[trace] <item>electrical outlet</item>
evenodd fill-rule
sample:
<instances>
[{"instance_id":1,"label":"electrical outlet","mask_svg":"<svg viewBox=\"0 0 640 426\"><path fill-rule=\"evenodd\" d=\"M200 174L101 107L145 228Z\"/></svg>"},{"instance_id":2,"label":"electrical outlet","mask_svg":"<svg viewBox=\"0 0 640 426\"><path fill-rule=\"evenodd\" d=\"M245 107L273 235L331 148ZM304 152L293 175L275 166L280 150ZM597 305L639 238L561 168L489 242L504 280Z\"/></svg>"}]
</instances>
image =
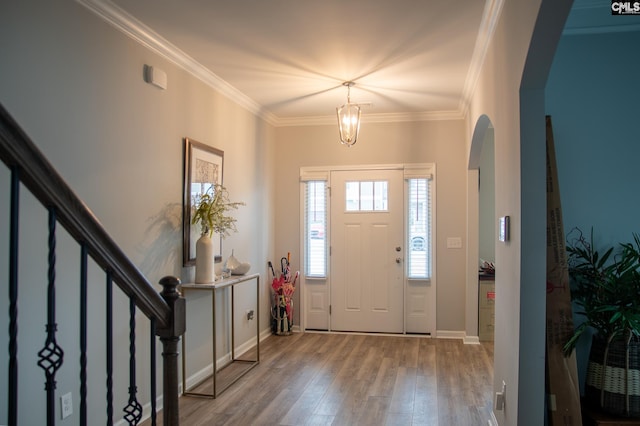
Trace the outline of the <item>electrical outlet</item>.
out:
<instances>
[{"instance_id":1,"label":"electrical outlet","mask_svg":"<svg viewBox=\"0 0 640 426\"><path fill-rule=\"evenodd\" d=\"M62 419L64 419L70 416L73 412L72 397L72 393L70 392L66 394L65 394L60 397L61 407L61 415Z\"/></svg>"}]
</instances>

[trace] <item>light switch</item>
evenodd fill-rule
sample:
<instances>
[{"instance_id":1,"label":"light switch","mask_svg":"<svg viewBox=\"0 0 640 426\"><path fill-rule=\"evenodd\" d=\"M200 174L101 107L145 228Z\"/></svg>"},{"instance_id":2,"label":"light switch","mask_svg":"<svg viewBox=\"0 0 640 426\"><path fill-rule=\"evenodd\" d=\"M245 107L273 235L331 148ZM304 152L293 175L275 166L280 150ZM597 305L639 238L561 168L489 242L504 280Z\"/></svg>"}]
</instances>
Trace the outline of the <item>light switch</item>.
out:
<instances>
[{"instance_id":1,"label":"light switch","mask_svg":"<svg viewBox=\"0 0 640 426\"><path fill-rule=\"evenodd\" d=\"M451 237L447 238L447 248L450 249L458 249L462 248L462 241L461 237Z\"/></svg>"}]
</instances>

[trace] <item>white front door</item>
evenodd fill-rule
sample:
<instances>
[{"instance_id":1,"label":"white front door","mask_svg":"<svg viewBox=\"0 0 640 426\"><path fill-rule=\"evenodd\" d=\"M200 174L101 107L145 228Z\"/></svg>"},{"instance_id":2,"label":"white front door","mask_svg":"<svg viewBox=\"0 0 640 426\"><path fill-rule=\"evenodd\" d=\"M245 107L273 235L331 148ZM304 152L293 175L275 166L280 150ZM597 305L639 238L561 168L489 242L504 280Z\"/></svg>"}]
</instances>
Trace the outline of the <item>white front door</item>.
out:
<instances>
[{"instance_id":1,"label":"white front door","mask_svg":"<svg viewBox=\"0 0 640 426\"><path fill-rule=\"evenodd\" d=\"M403 215L403 170L359 170L355 171L331 171L331 330L348 331L402 333L404 321L403 303L404 260Z\"/></svg>"}]
</instances>

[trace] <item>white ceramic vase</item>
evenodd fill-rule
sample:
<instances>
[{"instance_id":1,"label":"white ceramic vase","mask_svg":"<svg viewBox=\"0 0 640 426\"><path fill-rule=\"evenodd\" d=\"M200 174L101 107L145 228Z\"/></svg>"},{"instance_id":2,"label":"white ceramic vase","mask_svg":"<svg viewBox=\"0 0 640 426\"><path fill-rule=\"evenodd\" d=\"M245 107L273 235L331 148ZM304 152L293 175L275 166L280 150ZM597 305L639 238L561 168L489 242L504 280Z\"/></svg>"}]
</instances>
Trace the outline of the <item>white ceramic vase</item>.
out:
<instances>
[{"instance_id":1,"label":"white ceramic vase","mask_svg":"<svg viewBox=\"0 0 640 426\"><path fill-rule=\"evenodd\" d=\"M214 264L215 260L215 251L213 242L209 235L205 233L196 241L196 254L195 277L195 283L203 284L208 283L213 283L216 277Z\"/></svg>"}]
</instances>

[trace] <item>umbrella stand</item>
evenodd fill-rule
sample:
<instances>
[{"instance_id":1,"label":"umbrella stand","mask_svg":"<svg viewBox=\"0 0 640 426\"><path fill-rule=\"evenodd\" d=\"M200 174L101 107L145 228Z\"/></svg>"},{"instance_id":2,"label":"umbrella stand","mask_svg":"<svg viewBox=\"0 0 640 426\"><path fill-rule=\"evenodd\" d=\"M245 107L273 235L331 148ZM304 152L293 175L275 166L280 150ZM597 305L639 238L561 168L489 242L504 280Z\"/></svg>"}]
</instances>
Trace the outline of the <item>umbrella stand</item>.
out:
<instances>
[{"instance_id":1,"label":"umbrella stand","mask_svg":"<svg viewBox=\"0 0 640 426\"><path fill-rule=\"evenodd\" d=\"M291 334L292 321L290 324L287 313L287 306L292 306L293 302L290 297L282 295L275 294L275 302L272 308L272 316L275 321L274 326L274 330L276 335L286 336Z\"/></svg>"},{"instance_id":2,"label":"umbrella stand","mask_svg":"<svg viewBox=\"0 0 640 426\"><path fill-rule=\"evenodd\" d=\"M293 318L293 295L295 291L295 285L300 272L298 270L292 278L290 271L289 264L289 256L283 257L281 261L282 271L281 275L277 278L271 262L268 263L273 276L272 285L273 296L271 309L272 323L272 332L277 335L284 336L292 334Z\"/></svg>"}]
</instances>

